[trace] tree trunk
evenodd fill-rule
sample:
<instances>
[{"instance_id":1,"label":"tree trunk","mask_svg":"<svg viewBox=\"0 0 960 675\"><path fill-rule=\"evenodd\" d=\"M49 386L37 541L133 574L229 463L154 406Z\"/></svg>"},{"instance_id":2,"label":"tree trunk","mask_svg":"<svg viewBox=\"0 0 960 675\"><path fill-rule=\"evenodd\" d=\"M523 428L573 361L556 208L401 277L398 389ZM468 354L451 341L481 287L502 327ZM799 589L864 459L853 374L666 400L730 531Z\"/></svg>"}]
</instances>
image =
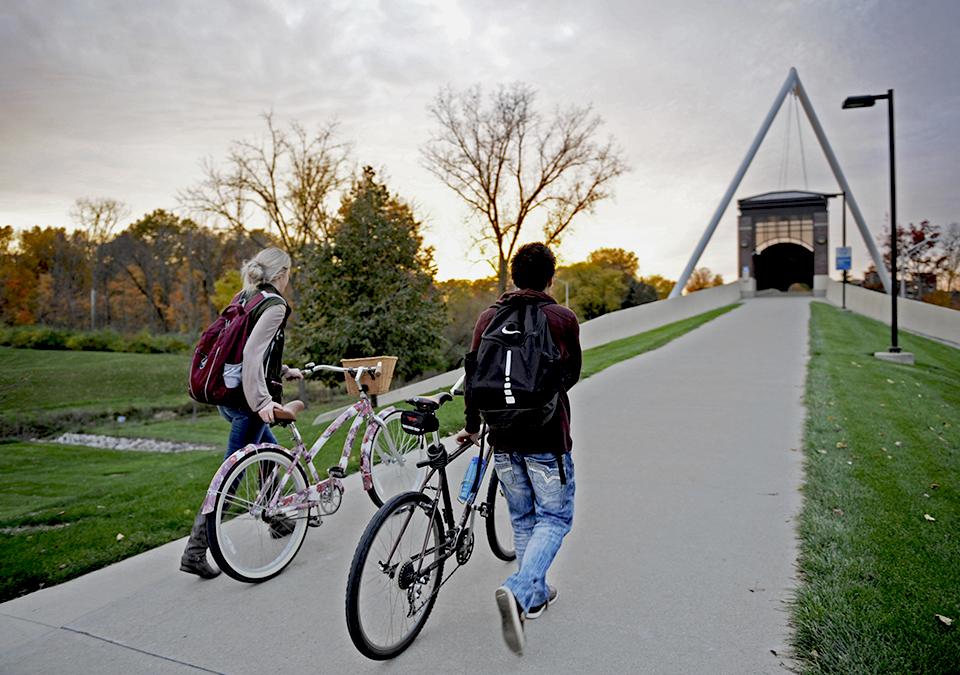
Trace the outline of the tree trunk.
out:
<instances>
[{"instance_id":1,"label":"tree trunk","mask_svg":"<svg viewBox=\"0 0 960 675\"><path fill-rule=\"evenodd\" d=\"M498 261L498 296L503 294L506 290L509 276L507 261L501 251Z\"/></svg>"}]
</instances>

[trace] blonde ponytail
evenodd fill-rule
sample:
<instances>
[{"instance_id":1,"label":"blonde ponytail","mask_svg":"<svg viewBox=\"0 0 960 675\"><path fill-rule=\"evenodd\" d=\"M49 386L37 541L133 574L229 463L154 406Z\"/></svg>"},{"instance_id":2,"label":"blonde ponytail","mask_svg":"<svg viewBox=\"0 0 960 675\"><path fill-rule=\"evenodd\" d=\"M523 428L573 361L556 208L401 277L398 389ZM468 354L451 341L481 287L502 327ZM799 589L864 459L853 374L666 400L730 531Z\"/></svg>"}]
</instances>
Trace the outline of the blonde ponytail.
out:
<instances>
[{"instance_id":1,"label":"blonde ponytail","mask_svg":"<svg viewBox=\"0 0 960 675\"><path fill-rule=\"evenodd\" d=\"M253 259L244 261L241 270L241 276L244 286L244 290L253 290L260 284L273 282L277 277L285 271L289 271L291 266L291 260L288 254L278 248L270 247L259 252Z\"/></svg>"}]
</instances>

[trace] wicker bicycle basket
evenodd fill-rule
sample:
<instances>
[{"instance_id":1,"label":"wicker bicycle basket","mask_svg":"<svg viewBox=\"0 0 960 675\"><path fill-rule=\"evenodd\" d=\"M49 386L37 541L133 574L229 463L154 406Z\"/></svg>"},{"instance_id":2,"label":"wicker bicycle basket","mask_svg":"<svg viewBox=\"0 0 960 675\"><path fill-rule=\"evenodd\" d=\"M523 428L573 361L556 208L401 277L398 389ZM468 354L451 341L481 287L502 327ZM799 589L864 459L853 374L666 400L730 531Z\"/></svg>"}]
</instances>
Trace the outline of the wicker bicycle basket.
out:
<instances>
[{"instance_id":1,"label":"wicker bicycle basket","mask_svg":"<svg viewBox=\"0 0 960 675\"><path fill-rule=\"evenodd\" d=\"M373 357L341 359L342 366L348 368L355 368L363 366L376 366L378 362L381 363L381 374L374 379L370 374L365 372L361 379L361 384L366 385L368 394L373 395L383 394L389 391L395 367L398 357L394 356L377 356ZM354 377L345 373L345 382L348 393L352 396L359 396L359 391Z\"/></svg>"}]
</instances>

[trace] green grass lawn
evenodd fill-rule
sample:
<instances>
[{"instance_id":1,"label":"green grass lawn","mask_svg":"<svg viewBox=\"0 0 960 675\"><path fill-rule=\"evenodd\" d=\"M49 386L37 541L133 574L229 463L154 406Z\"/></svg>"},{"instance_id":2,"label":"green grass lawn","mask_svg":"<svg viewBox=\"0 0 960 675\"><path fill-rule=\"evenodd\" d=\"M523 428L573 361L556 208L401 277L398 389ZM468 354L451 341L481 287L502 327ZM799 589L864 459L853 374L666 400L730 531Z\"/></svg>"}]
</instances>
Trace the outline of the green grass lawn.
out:
<instances>
[{"instance_id":1,"label":"green grass lawn","mask_svg":"<svg viewBox=\"0 0 960 675\"><path fill-rule=\"evenodd\" d=\"M174 455L109 451L33 443L15 442L0 445L0 601L55 584L187 534L205 490L222 457L222 451L194 452ZM224 448L230 425L214 413L163 421L100 422L81 426L84 432L193 442ZM665 344L737 306L732 305L584 352L584 379L617 362ZM320 472L338 462L347 431L347 424L330 439L314 461ZM441 434L447 436L463 426L463 400L459 397L440 409ZM298 427L309 446L328 425L312 425L312 419L326 406L316 406L302 415ZM101 370L115 356L165 359L170 355L96 354L69 352L69 356L100 356ZM49 390L49 396L78 406L83 396ZM90 382L101 377L95 358L82 369ZM163 364L172 370L165 376L179 383L186 364ZM273 429L282 445L293 444L286 428ZM131 397L147 398L143 392L135 392L134 379L124 381ZM52 353L15 350L29 360ZM359 464L355 446L348 470L355 471ZM142 363L129 363L127 367L142 368ZM118 533L125 534L121 541L115 540ZM160 378L160 366L152 371ZM91 388L86 382L79 389Z\"/></svg>"},{"instance_id":2,"label":"green grass lawn","mask_svg":"<svg viewBox=\"0 0 960 675\"><path fill-rule=\"evenodd\" d=\"M65 421L81 421L92 417L178 407L188 405L186 374L190 356L180 354L139 354L19 349L0 347L0 436L11 436L23 433L44 433Z\"/></svg>"},{"instance_id":3,"label":"green grass lawn","mask_svg":"<svg viewBox=\"0 0 960 675\"><path fill-rule=\"evenodd\" d=\"M960 350L901 332L902 347L916 354L916 366L902 366L876 360L871 354L889 346L888 326L820 303L813 303L806 401L807 417L805 433L806 481L799 530L801 545L799 568L801 581L792 610L796 653L805 672L880 673L943 673L960 671L960 377ZM937 618L938 614L956 621L951 627Z\"/></svg>"},{"instance_id":4,"label":"green grass lawn","mask_svg":"<svg viewBox=\"0 0 960 675\"><path fill-rule=\"evenodd\" d=\"M205 489L222 458L221 453L192 453L168 454L110 451L29 443L7 443L0 446L0 601L46 586L53 585L183 536L189 529Z\"/></svg>"}]
</instances>

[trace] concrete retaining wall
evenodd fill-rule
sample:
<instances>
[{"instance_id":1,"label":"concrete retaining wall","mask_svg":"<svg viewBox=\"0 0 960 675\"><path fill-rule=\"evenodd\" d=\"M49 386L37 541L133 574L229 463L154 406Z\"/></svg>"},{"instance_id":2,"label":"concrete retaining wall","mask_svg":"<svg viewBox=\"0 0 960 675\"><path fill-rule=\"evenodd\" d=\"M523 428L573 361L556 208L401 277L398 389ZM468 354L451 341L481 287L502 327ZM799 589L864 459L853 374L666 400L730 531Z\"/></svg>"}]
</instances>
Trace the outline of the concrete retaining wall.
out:
<instances>
[{"instance_id":1,"label":"concrete retaining wall","mask_svg":"<svg viewBox=\"0 0 960 675\"><path fill-rule=\"evenodd\" d=\"M707 289L671 299L662 300L606 314L581 324L581 346L586 349L652 329L739 301L741 297L739 283L731 283L726 285Z\"/></svg>"},{"instance_id":2,"label":"concrete retaining wall","mask_svg":"<svg viewBox=\"0 0 960 675\"><path fill-rule=\"evenodd\" d=\"M581 324L581 347L586 349L643 332L739 301L741 296L739 283L733 283L703 290L672 299L663 300L609 313ZM378 404L383 405L393 404L417 395L427 393L452 386L463 372L461 368L407 385L378 397ZM334 420L341 410L320 414L314 424Z\"/></svg>"},{"instance_id":3,"label":"concrete retaining wall","mask_svg":"<svg viewBox=\"0 0 960 675\"><path fill-rule=\"evenodd\" d=\"M905 330L951 343L960 347L960 311L915 300L898 298L898 326ZM891 309L891 298L887 294L862 288L857 286L847 285L846 292L846 305L847 309L890 325ZM827 288L827 300L839 308L842 304L842 282L831 279Z\"/></svg>"}]
</instances>

